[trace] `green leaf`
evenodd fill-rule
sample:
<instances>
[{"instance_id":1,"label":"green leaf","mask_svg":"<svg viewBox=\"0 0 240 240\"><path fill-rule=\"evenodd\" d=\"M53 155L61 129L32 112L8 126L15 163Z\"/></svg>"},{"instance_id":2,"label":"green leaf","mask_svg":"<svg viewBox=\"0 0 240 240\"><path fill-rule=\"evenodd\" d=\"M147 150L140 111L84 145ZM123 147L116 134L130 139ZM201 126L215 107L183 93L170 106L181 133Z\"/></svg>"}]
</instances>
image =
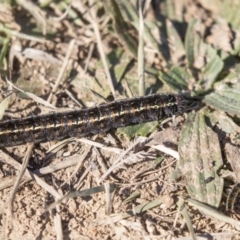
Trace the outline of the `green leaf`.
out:
<instances>
[{"instance_id":1,"label":"green leaf","mask_svg":"<svg viewBox=\"0 0 240 240\"><path fill-rule=\"evenodd\" d=\"M107 56L107 61L109 65L108 65L110 69L111 77L118 83L122 78L126 72L128 67L131 62L131 60L128 55L128 54L125 53L122 48L117 48L109 53ZM102 60L101 63L102 65Z\"/></svg>"},{"instance_id":2,"label":"green leaf","mask_svg":"<svg viewBox=\"0 0 240 240\"><path fill-rule=\"evenodd\" d=\"M220 57L216 55L215 56L215 57L210 60L204 68L203 71L203 80L205 83L206 84L205 89L207 90L211 88L214 82L221 71L222 71L224 64Z\"/></svg>"},{"instance_id":3,"label":"green leaf","mask_svg":"<svg viewBox=\"0 0 240 240\"><path fill-rule=\"evenodd\" d=\"M185 52L184 45L179 34L175 28L173 24L170 20L167 19L166 22L167 32L169 45L172 46L171 49L171 62L174 64L178 65L179 63L179 59L181 59L186 54Z\"/></svg>"},{"instance_id":4,"label":"green leaf","mask_svg":"<svg viewBox=\"0 0 240 240\"><path fill-rule=\"evenodd\" d=\"M238 30L239 28L240 20L239 16L239 12L240 2L236 1L224 1L222 2L224 3L220 4L221 10L221 14L229 23L234 30Z\"/></svg>"},{"instance_id":5,"label":"green leaf","mask_svg":"<svg viewBox=\"0 0 240 240\"><path fill-rule=\"evenodd\" d=\"M185 5L184 1L166 0L165 3L165 7L161 9L161 14L165 16L167 20L169 19L174 21L176 23L181 23L185 22L184 18L184 14L183 14L185 11ZM180 13L182 14L179 14Z\"/></svg>"},{"instance_id":6,"label":"green leaf","mask_svg":"<svg viewBox=\"0 0 240 240\"><path fill-rule=\"evenodd\" d=\"M196 19L191 19L193 20L189 23L186 35L185 44L186 55L188 62L189 67L193 67L193 66L195 59L195 55L196 49L195 51L196 43L196 37L199 38L195 31L194 32L194 27L197 21Z\"/></svg>"},{"instance_id":7,"label":"green leaf","mask_svg":"<svg viewBox=\"0 0 240 240\"><path fill-rule=\"evenodd\" d=\"M209 94L204 97L204 102L208 105L217 109L220 110L227 112L231 114L235 114L240 115L240 88L239 84L232 85L231 87L225 84L220 84L217 89L213 92Z\"/></svg>"},{"instance_id":8,"label":"green leaf","mask_svg":"<svg viewBox=\"0 0 240 240\"><path fill-rule=\"evenodd\" d=\"M231 52L232 55L237 55L238 54L239 56L240 46L240 39L238 38L236 38L233 45L234 45L233 48L233 50ZM238 31L236 35L239 36L240 32Z\"/></svg>"},{"instance_id":9,"label":"green leaf","mask_svg":"<svg viewBox=\"0 0 240 240\"><path fill-rule=\"evenodd\" d=\"M154 162L156 166L161 163L164 159L163 157L159 157L157 158L156 158Z\"/></svg>"},{"instance_id":10,"label":"green leaf","mask_svg":"<svg viewBox=\"0 0 240 240\"><path fill-rule=\"evenodd\" d=\"M167 72L169 73L160 72L159 77L162 81L166 82L172 89L177 90L186 90L188 89L188 85L187 83L191 76L187 71L179 66L175 66L177 67L173 67Z\"/></svg>"},{"instance_id":11,"label":"green leaf","mask_svg":"<svg viewBox=\"0 0 240 240\"><path fill-rule=\"evenodd\" d=\"M231 55L236 55L239 53L240 47L239 31L239 26L240 22L239 13L240 2L238 1L223 1L223 3L219 5L221 10L220 12L221 16L226 20L231 28L232 32L234 32L235 39L234 40L231 44L232 44L233 48L232 52L231 50Z\"/></svg>"},{"instance_id":12,"label":"green leaf","mask_svg":"<svg viewBox=\"0 0 240 240\"><path fill-rule=\"evenodd\" d=\"M158 21L150 21L145 18L144 21L144 41L147 42L148 46L151 46L151 48L158 52L161 57L167 61L169 61L170 56L169 55L169 51L168 46L165 41L161 42L159 42L159 35L164 39L166 38L166 34L165 29L161 26L162 24ZM120 0L122 1L116 1L118 6L125 21L135 27L135 29L139 32L140 32L139 23L140 20L138 12L136 10L136 4L132 2L134 1L124 0ZM125 32L129 35L133 35L128 33L133 31L122 28L120 28L120 31L121 35ZM136 43L134 47L137 47ZM107 2L110 0L106 1ZM117 19L116 22L118 21Z\"/></svg>"},{"instance_id":13,"label":"green leaf","mask_svg":"<svg viewBox=\"0 0 240 240\"><path fill-rule=\"evenodd\" d=\"M1 48L0 55L0 70L3 66L3 61L7 53L9 47L9 43L10 39L6 38L5 40L4 38L3 45Z\"/></svg>"},{"instance_id":14,"label":"green leaf","mask_svg":"<svg viewBox=\"0 0 240 240\"><path fill-rule=\"evenodd\" d=\"M142 123L128 126L126 127L119 128L117 129L117 133L125 135L129 137L130 138L137 136L146 136L153 132L157 128L158 124L157 120L152 122Z\"/></svg>"},{"instance_id":15,"label":"green leaf","mask_svg":"<svg viewBox=\"0 0 240 240\"><path fill-rule=\"evenodd\" d=\"M223 179L218 176L218 172L222 165L223 164L221 155L221 151L217 134L210 128L206 125L205 120L205 115L201 113L190 113L187 120L182 130L179 142L179 149L180 159L178 163L178 166L183 176L186 180L186 187L188 192L191 197L200 201L211 205L217 207L219 206L222 195L223 187Z\"/></svg>"},{"instance_id":16,"label":"green leaf","mask_svg":"<svg viewBox=\"0 0 240 240\"><path fill-rule=\"evenodd\" d=\"M141 192L137 191L134 192L128 197L123 201L123 205L124 204L131 202L135 200L141 196Z\"/></svg>"},{"instance_id":17,"label":"green leaf","mask_svg":"<svg viewBox=\"0 0 240 240\"><path fill-rule=\"evenodd\" d=\"M227 114L221 112L215 111L213 112L212 112L208 115L211 121L213 127L217 122L219 128L225 132L229 134L233 134L240 133L240 127L233 121L231 117L227 116Z\"/></svg>"},{"instance_id":18,"label":"green leaf","mask_svg":"<svg viewBox=\"0 0 240 240\"><path fill-rule=\"evenodd\" d=\"M135 57L137 56L137 40L128 32L130 28L130 26L125 20L123 14L121 10L121 4L118 4L117 1L113 0L106 0L104 6L106 11L110 13L112 15L113 21L113 26L115 31L118 35L119 39L123 41L126 49L129 50L129 54L130 52L132 56ZM126 4L122 4L125 5L128 3L126 1Z\"/></svg>"}]
</instances>

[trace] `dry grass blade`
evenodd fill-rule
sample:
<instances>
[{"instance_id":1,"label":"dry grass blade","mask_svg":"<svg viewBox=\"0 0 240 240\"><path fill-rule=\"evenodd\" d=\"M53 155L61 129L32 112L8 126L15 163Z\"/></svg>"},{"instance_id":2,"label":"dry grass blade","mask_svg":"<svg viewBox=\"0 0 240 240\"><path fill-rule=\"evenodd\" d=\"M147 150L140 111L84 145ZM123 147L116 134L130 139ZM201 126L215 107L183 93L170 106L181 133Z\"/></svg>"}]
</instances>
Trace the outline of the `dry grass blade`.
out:
<instances>
[{"instance_id":1,"label":"dry grass blade","mask_svg":"<svg viewBox=\"0 0 240 240\"><path fill-rule=\"evenodd\" d=\"M100 180L101 181L102 181L115 169L121 166L124 162L128 161L128 159L125 159L125 161L120 162L129 151L130 151L141 142L141 138L138 138L135 142L130 145L125 151L123 151L115 161L113 165L103 174Z\"/></svg>"},{"instance_id":2,"label":"dry grass blade","mask_svg":"<svg viewBox=\"0 0 240 240\"><path fill-rule=\"evenodd\" d=\"M47 101L46 101L43 99L31 93L25 91L17 87L11 82L7 80L6 80L9 85L15 89L21 92L26 95L30 98L34 100L34 101L43 105L50 108L55 109L57 108L51 104Z\"/></svg>"},{"instance_id":3,"label":"dry grass blade","mask_svg":"<svg viewBox=\"0 0 240 240\"><path fill-rule=\"evenodd\" d=\"M138 71L139 89L139 94L140 96L144 96L145 94L145 87L144 66L145 65L144 62L145 57L144 56L144 22L142 10L142 1L139 1L139 36L138 53Z\"/></svg>"},{"instance_id":4,"label":"dry grass blade","mask_svg":"<svg viewBox=\"0 0 240 240\"><path fill-rule=\"evenodd\" d=\"M29 170L27 169L25 172L25 176L24 181L28 179L29 180L31 179L36 181L37 185L38 184L44 189L55 197L60 198L61 196L57 191L42 180L35 174ZM20 170L22 169L22 165L12 158L5 153L1 151L0 158L0 159L2 162L6 162L14 167L15 169ZM15 184L15 181L14 182Z\"/></svg>"},{"instance_id":5,"label":"dry grass blade","mask_svg":"<svg viewBox=\"0 0 240 240\"><path fill-rule=\"evenodd\" d=\"M7 219L6 221L7 223L5 231L7 235L6 236L10 233L13 227L13 204L14 198L16 194L18 188L21 182L21 180L27 168L28 162L33 148L33 144L31 144L30 146L29 144L27 151L23 160L23 165L22 163L21 169L17 178L15 182L11 193L9 197L8 203L8 207L6 209L6 213Z\"/></svg>"},{"instance_id":6,"label":"dry grass blade","mask_svg":"<svg viewBox=\"0 0 240 240\"><path fill-rule=\"evenodd\" d=\"M60 162L55 164L53 164L49 166L38 169L33 171L33 173L39 176L41 176L63 169L76 165L80 160L78 159L81 159L81 155L77 154L71 156Z\"/></svg>"},{"instance_id":7,"label":"dry grass blade","mask_svg":"<svg viewBox=\"0 0 240 240\"><path fill-rule=\"evenodd\" d=\"M87 176L89 173L91 169L91 165L87 168L86 168L84 172L81 176L78 181L74 186L74 189L79 190L81 188L83 181Z\"/></svg>"},{"instance_id":8,"label":"dry grass blade","mask_svg":"<svg viewBox=\"0 0 240 240\"><path fill-rule=\"evenodd\" d=\"M87 189L80 191L78 191L72 192L63 197L59 199L55 202L48 206L45 210L48 211L52 209L57 205L61 203L66 200L73 198L82 197L90 196L90 195L99 193L105 191L105 186L101 185L103 186L99 186ZM109 184L109 191L112 193L115 189L116 188L115 184Z\"/></svg>"},{"instance_id":9,"label":"dry grass blade","mask_svg":"<svg viewBox=\"0 0 240 240\"><path fill-rule=\"evenodd\" d=\"M190 233L193 240L197 240L197 238L195 234L191 220L186 207L185 208L185 204L183 198L179 198L178 202L177 203L179 210L184 218Z\"/></svg>"},{"instance_id":10,"label":"dry grass blade","mask_svg":"<svg viewBox=\"0 0 240 240\"><path fill-rule=\"evenodd\" d=\"M118 154L119 154L123 151L121 149L114 147L108 147L103 144L89 140L89 139L82 138L80 139L76 139L77 142L80 142L88 144L104 150Z\"/></svg>"},{"instance_id":11,"label":"dry grass blade","mask_svg":"<svg viewBox=\"0 0 240 240\"><path fill-rule=\"evenodd\" d=\"M22 45L20 41L19 40L15 40L11 46L9 50L9 63L8 65L10 70L11 70L9 74L9 78L11 82L12 80L12 74L14 61L15 57L19 57L20 56L21 58Z\"/></svg>"},{"instance_id":12,"label":"dry grass blade","mask_svg":"<svg viewBox=\"0 0 240 240\"><path fill-rule=\"evenodd\" d=\"M63 232L62 220L60 215L60 211L61 211L59 206L56 206L56 213L54 217L54 224L56 235L57 233L57 238L55 239L59 240L63 240L64 239Z\"/></svg>"},{"instance_id":13,"label":"dry grass blade","mask_svg":"<svg viewBox=\"0 0 240 240\"><path fill-rule=\"evenodd\" d=\"M42 25L42 29L43 35L46 35L46 31L47 23L45 17L44 19L44 15L40 8L35 5L34 3L27 0L17 0L18 4L23 6L28 12L32 14L32 15L37 21L39 23Z\"/></svg>"},{"instance_id":14,"label":"dry grass blade","mask_svg":"<svg viewBox=\"0 0 240 240\"><path fill-rule=\"evenodd\" d=\"M225 215L217 210L217 209L210 206L201 202L197 201L198 200L188 198L186 201L187 202L192 206L196 207L197 208L201 211L202 211L206 214L219 220L230 224L234 226L239 229L240 227L240 221L235 220Z\"/></svg>"},{"instance_id":15,"label":"dry grass blade","mask_svg":"<svg viewBox=\"0 0 240 240\"><path fill-rule=\"evenodd\" d=\"M111 186L111 184L107 183L106 183L103 185L105 186L106 196L106 204L105 213L106 215L110 215L112 210L112 203L113 195L114 191L112 191Z\"/></svg>"},{"instance_id":16,"label":"dry grass blade","mask_svg":"<svg viewBox=\"0 0 240 240\"><path fill-rule=\"evenodd\" d=\"M74 137L70 138L68 138L56 143L57 144L55 144L51 146L50 147L50 148L45 152L50 154L57 153L61 148L62 150L65 146L74 141L76 141L76 138Z\"/></svg>"},{"instance_id":17,"label":"dry grass blade","mask_svg":"<svg viewBox=\"0 0 240 240\"><path fill-rule=\"evenodd\" d=\"M117 185L128 186L141 185L151 182L158 180L159 180L160 177L161 179L162 174L162 173L156 176L157 177L146 179L148 180L132 183L125 183L127 184L121 183L116 183ZM177 161L174 161L161 168L155 171L160 172L162 171L162 170L167 168L169 167ZM147 175L146 173L145 175ZM144 177L144 174L143 175Z\"/></svg>"},{"instance_id":18,"label":"dry grass blade","mask_svg":"<svg viewBox=\"0 0 240 240\"><path fill-rule=\"evenodd\" d=\"M40 50L32 48L26 48L21 52L23 56L27 58L41 61L48 62L52 64L60 65L62 63L61 60L58 59L45 51Z\"/></svg>"},{"instance_id":19,"label":"dry grass blade","mask_svg":"<svg viewBox=\"0 0 240 240\"><path fill-rule=\"evenodd\" d=\"M18 37L19 38L28 40L41 43L46 43L49 41L44 39L39 38L29 35L21 33L17 31L12 30L7 28L1 24L0 25L0 31L15 37Z\"/></svg>"},{"instance_id":20,"label":"dry grass blade","mask_svg":"<svg viewBox=\"0 0 240 240\"><path fill-rule=\"evenodd\" d=\"M154 145L150 147L158 150L171 156L178 160L179 160L179 153L176 151L161 144L162 145Z\"/></svg>"},{"instance_id":21,"label":"dry grass blade","mask_svg":"<svg viewBox=\"0 0 240 240\"><path fill-rule=\"evenodd\" d=\"M97 156L97 162L100 167L102 171L102 172L106 172L107 171L107 167L103 159L103 157L100 153L98 149L95 147L93 148ZM97 184L100 184L100 182L97 178L96 180Z\"/></svg>"},{"instance_id":22,"label":"dry grass blade","mask_svg":"<svg viewBox=\"0 0 240 240\"><path fill-rule=\"evenodd\" d=\"M68 181L69 183L71 179L74 178L77 173L82 166L84 161L84 160L89 153L91 149L91 146L87 146L85 149L84 153L83 153L79 159L79 160L74 170L69 178L64 181L61 185L61 187L67 183Z\"/></svg>"},{"instance_id":23,"label":"dry grass blade","mask_svg":"<svg viewBox=\"0 0 240 240\"><path fill-rule=\"evenodd\" d=\"M94 32L96 36L97 44L99 53L101 57L102 62L103 62L105 73L107 77L108 83L112 93L113 96L116 100L116 95L115 90L110 73L109 68L107 63L106 58L104 51L103 46L101 39L101 36L98 24L96 20L96 15L94 7L94 4L95 2L91 0L91 2L90 0L92 6L91 11L91 15L89 18L90 21L94 30Z\"/></svg>"},{"instance_id":24,"label":"dry grass blade","mask_svg":"<svg viewBox=\"0 0 240 240\"><path fill-rule=\"evenodd\" d=\"M11 96L10 94L9 96L8 96L1 101L0 106L0 120L1 120L3 116L6 109L8 108L9 100Z\"/></svg>"},{"instance_id":25,"label":"dry grass blade","mask_svg":"<svg viewBox=\"0 0 240 240\"><path fill-rule=\"evenodd\" d=\"M57 17L51 18L52 20L57 22L60 21L61 21L66 18L70 11L72 6L72 2L71 0L67 8L63 14L61 16Z\"/></svg>"},{"instance_id":26,"label":"dry grass blade","mask_svg":"<svg viewBox=\"0 0 240 240\"><path fill-rule=\"evenodd\" d=\"M57 240L63 240L63 231L61 215L60 216L61 210L59 205L57 205L56 208L56 210L53 215L54 226L56 234ZM53 181L54 187L57 188L58 188L58 186L54 179ZM61 189L60 189L58 191L61 195ZM55 200L57 200L60 198L55 197Z\"/></svg>"},{"instance_id":27,"label":"dry grass blade","mask_svg":"<svg viewBox=\"0 0 240 240\"><path fill-rule=\"evenodd\" d=\"M87 58L86 61L86 62L83 73L82 74L83 77L84 75L87 71L89 65L93 52L94 48L94 44L93 43L91 44L90 45Z\"/></svg>"},{"instance_id":28,"label":"dry grass blade","mask_svg":"<svg viewBox=\"0 0 240 240\"><path fill-rule=\"evenodd\" d=\"M50 102L51 102L54 92L55 93L59 86L62 79L63 74L67 67L68 63L68 61L73 50L75 44L75 40L73 39L72 39L69 44L69 45L66 56L65 56L63 64L59 73L58 77L54 86L49 96L47 101Z\"/></svg>"},{"instance_id":29,"label":"dry grass blade","mask_svg":"<svg viewBox=\"0 0 240 240\"><path fill-rule=\"evenodd\" d=\"M134 209L122 214L120 214L111 218L111 222L115 222L114 223L127 218L136 216L137 214L141 214L160 205L162 204L162 200L160 199L156 199L150 202L139 205L135 207L134 208ZM99 224L103 224L104 225L109 223L106 220L106 219L101 220L103 221L99 221Z\"/></svg>"}]
</instances>

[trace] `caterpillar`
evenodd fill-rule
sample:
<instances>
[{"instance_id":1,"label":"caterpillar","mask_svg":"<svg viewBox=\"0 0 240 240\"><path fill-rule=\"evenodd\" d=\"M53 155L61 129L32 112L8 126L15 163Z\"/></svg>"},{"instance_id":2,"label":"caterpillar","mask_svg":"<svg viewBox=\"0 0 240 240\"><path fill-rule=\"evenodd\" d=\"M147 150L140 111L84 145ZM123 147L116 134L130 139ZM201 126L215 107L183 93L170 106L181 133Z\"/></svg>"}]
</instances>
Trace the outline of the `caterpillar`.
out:
<instances>
[{"instance_id":1,"label":"caterpillar","mask_svg":"<svg viewBox=\"0 0 240 240\"><path fill-rule=\"evenodd\" d=\"M95 134L105 132L112 128L123 127L132 124L140 123L158 120L171 116L183 113L185 109L185 101L183 96L175 94L155 94L146 96L120 100L115 101L84 109L66 112L52 113L46 115L34 116L18 119L14 119L0 122L0 147L8 147L20 145L32 142L35 143L45 142L55 140L60 140L67 137L82 137L91 134Z\"/></svg>"}]
</instances>

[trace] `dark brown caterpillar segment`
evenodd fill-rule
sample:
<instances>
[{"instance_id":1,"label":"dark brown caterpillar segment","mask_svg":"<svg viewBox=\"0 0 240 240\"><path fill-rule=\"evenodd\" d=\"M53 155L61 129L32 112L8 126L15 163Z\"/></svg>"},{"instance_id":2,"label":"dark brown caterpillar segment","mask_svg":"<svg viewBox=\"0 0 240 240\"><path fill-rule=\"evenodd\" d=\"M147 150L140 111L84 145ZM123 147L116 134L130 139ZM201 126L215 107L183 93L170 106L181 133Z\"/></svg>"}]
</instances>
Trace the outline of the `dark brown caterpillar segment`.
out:
<instances>
[{"instance_id":1,"label":"dark brown caterpillar segment","mask_svg":"<svg viewBox=\"0 0 240 240\"><path fill-rule=\"evenodd\" d=\"M229 194L227 199L226 210L233 213L239 214L240 210L239 204L240 202L240 183L238 183L234 185L233 188Z\"/></svg>"},{"instance_id":2,"label":"dark brown caterpillar segment","mask_svg":"<svg viewBox=\"0 0 240 240\"><path fill-rule=\"evenodd\" d=\"M133 123L139 123L152 121L162 119L166 117L181 113L184 109L184 100L181 95L165 94L156 94L147 96L121 100L103 104L98 106L80 110L60 113L52 113L47 115L27 117L28 118L10 120L8 121L0 122L0 147L7 147L25 144L25 143L30 142L36 143L62 139L66 137L81 137L90 134L95 134L105 132L111 128L123 127Z\"/></svg>"}]
</instances>

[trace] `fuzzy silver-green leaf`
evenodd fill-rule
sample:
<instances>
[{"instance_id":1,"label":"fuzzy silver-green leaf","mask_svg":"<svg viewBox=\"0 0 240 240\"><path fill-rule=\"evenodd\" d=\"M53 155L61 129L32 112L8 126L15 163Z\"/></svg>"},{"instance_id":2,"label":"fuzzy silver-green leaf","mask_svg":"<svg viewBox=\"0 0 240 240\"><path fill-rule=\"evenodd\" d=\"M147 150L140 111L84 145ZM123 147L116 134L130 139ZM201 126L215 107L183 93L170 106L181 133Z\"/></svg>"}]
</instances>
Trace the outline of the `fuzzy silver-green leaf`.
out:
<instances>
[{"instance_id":1,"label":"fuzzy silver-green leaf","mask_svg":"<svg viewBox=\"0 0 240 240\"><path fill-rule=\"evenodd\" d=\"M186 187L188 192L191 197L199 201L204 202L213 206L218 207L222 196L223 186L223 179L218 176L218 172L222 165L223 164L221 155L221 151L217 134L213 132L211 128L206 125L205 119L205 115L201 113L190 113L187 120L182 130L181 135L179 142L179 150L180 158L178 166L186 183Z\"/></svg>"}]
</instances>

